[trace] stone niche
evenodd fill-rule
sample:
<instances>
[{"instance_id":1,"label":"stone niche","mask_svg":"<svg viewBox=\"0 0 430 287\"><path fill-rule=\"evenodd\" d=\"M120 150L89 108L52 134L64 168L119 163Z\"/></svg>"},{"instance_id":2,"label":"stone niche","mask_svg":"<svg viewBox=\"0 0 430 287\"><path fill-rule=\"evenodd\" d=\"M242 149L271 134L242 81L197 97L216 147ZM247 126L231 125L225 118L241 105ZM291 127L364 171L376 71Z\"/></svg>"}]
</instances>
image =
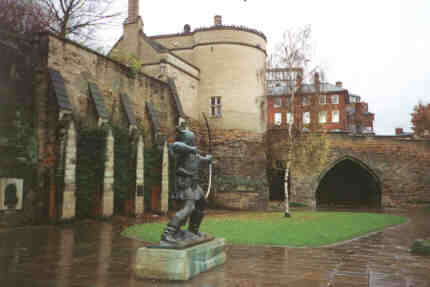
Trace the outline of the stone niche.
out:
<instances>
[{"instance_id":1,"label":"stone niche","mask_svg":"<svg viewBox=\"0 0 430 287\"><path fill-rule=\"evenodd\" d=\"M0 210L8 211L13 210L22 210L23 204L23 179L9 178L0 178Z\"/></svg>"}]
</instances>

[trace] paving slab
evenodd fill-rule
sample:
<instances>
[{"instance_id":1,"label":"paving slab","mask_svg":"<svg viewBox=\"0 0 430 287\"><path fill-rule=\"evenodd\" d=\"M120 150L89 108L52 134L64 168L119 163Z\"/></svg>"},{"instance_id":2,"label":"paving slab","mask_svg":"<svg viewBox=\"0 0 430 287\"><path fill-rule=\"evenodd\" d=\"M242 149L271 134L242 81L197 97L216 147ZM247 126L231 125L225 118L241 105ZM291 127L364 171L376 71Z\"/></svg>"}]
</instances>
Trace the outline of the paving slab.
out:
<instances>
[{"instance_id":1,"label":"paving slab","mask_svg":"<svg viewBox=\"0 0 430 287\"><path fill-rule=\"evenodd\" d=\"M297 287L314 286L402 286L426 287L430 285L430 257L413 254L408 251L416 238L430 238L429 212L415 210L395 213L410 218L409 223L343 244L322 248L309 248L265 247L226 245L225 250L227 257L226 263L184 282L177 282L158 280L140 280L135 275L136 249L146 246L144 243L120 236L121 231L130 223L89 221L70 225L0 229L0 286L61 286L177 286L293 286Z\"/></svg>"}]
</instances>

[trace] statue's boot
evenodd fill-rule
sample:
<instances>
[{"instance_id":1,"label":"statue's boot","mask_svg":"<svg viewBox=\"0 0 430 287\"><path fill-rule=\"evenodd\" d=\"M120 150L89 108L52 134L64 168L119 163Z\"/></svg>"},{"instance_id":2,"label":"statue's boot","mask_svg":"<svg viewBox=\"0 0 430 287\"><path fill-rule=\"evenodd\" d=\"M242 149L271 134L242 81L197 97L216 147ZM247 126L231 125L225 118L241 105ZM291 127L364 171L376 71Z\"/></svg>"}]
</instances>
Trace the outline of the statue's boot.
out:
<instances>
[{"instance_id":1,"label":"statue's boot","mask_svg":"<svg viewBox=\"0 0 430 287\"><path fill-rule=\"evenodd\" d=\"M188 230L192 233L200 237L204 236L204 234L200 232L199 231L200 226L203 219L204 215L203 211L199 210L194 210L190 217L189 227Z\"/></svg>"},{"instance_id":2,"label":"statue's boot","mask_svg":"<svg viewBox=\"0 0 430 287\"><path fill-rule=\"evenodd\" d=\"M164 230L161 237L161 241L164 242L171 243L175 243L179 240L175 236L178 232L181 225L182 219L176 216L175 215Z\"/></svg>"}]
</instances>

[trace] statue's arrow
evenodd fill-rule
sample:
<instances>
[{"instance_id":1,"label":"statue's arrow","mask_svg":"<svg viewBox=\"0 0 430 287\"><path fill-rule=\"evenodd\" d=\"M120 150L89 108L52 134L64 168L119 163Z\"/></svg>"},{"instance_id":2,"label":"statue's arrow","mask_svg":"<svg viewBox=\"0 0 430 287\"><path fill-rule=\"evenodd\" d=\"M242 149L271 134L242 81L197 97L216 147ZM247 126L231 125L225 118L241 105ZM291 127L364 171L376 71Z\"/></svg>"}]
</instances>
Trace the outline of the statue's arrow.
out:
<instances>
[{"instance_id":1,"label":"statue's arrow","mask_svg":"<svg viewBox=\"0 0 430 287\"><path fill-rule=\"evenodd\" d=\"M212 154L212 144L210 128L207 117L206 117L205 113L202 112L203 117L205 121L208 132L209 148L209 154L213 155ZM212 162L210 162L209 165L209 173L208 186L205 196L206 200L207 199L210 193L211 189L212 168Z\"/></svg>"}]
</instances>

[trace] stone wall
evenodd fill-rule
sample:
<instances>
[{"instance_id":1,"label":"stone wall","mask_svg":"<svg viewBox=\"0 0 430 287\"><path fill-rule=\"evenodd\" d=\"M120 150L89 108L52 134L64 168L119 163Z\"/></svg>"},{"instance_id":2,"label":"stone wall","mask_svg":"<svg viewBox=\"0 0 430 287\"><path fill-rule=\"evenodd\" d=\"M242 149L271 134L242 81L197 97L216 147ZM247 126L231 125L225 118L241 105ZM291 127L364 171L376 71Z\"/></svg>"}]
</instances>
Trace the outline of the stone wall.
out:
<instances>
[{"instance_id":1,"label":"stone wall","mask_svg":"<svg viewBox=\"0 0 430 287\"><path fill-rule=\"evenodd\" d=\"M268 191L268 186L266 174L266 160L264 142L261 134L240 130L222 130L211 127L212 153L214 158L213 160L212 189L210 198L217 207L238 209L263 210L267 208L269 196ZM205 152L209 152L209 139L207 129L203 122L194 122L191 129L198 134L199 149ZM207 168L202 168L202 185L205 189L207 185ZM231 196L235 198L234 203L228 201Z\"/></svg>"},{"instance_id":2,"label":"stone wall","mask_svg":"<svg viewBox=\"0 0 430 287\"><path fill-rule=\"evenodd\" d=\"M41 205L43 198L37 193L38 187L37 169L38 163L34 114L32 107L34 103L32 92L34 78L31 59L34 54L28 41L7 33L0 31L0 49L2 54L0 61L0 182L20 182L20 186L16 186L18 192L17 196L20 203L11 210L4 205L6 198L4 193L7 186L0 186L0 225L16 225L25 222L32 222L38 220L43 211ZM30 206L33 200L35 206Z\"/></svg>"},{"instance_id":3,"label":"stone wall","mask_svg":"<svg viewBox=\"0 0 430 287\"><path fill-rule=\"evenodd\" d=\"M367 168L380 184L381 194L381 207L407 208L430 204L430 178L429 174L430 166L430 141L404 140L395 137L383 136L352 136L345 134L328 134L329 148L327 161L319 168L304 165L303 168L293 170L292 184L296 194L292 201L302 202L310 206L315 204L315 193L322 178L335 164L345 159L352 159Z\"/></svg>"},{"instance_id":4,"label":"stone wall","mask_svg":"<svg viewBox=\"0 0 430 287\"><path fill-rule=\"evenodd\" d=\"M120 92L128 95L139 126L145 133L145 143L151 144L151 123L146 112L146 101L151 101L160 121L161 129L166 135L175 131L176 112L167 83L159 79L154 78L142 73L133 76L126 67L108 58L87 49L81 47L72 42L64 41L48 34L42 39L47 47L48 67L53 68L60 72L66 80L67 93L73 106L73 112L76 119L83 124L88 123L93 113L88 93L88 81L96 83L103 97L111 121L115 124L128 127L120 98Z\"/></svg>"},{"instance_id":5,"label":"stone wall","mask_svg":"<svg viewBox=\"0 0 430 287\"><path fill-rule=\"evenodd\" d=\"M0 178L23 179L24 193L23 210L11 215L9 210L7 216L0 210L0 224L11 224L34 223L72 219L75 215L76 194L77 138L82 128L95 128L103 122L125 129L132 128L121 101L120 94L127 94L130 101L131 110L136 117L139 141L137 151L142 154L136 156L136 193L134 211L142 213L144 209L143 202L143 190L143 145L151 146L155 143L153 123L147 112L146 102L151 102L160 125L160 133L166 137L174 135L177 117L177 110L166 79L154 78L141 72L136 73L122 64L70 41L64 40L48 34L41 35L39 41L20 46L2 34L0 38L0 44L6 57L1 57L0 84L0 159ZM110 130L106 147L107 153L104 177L104 196L99 204L103 206L103 216L110 216L113 212L113 151L115 140ZM64 80L64 91L71 104L71 109L62 107L59 102L58 91L52 79L52 69L58 72ZM89 82L97 85L107 113L104 117L99 112L89 92ZM26 47L26 51L21 51L21 47Z\"/></svg>"},{"instance_id":6,"label":"stone wall","mask_svg":"<svg viewBox=\"0 0 430 287\"><path fill-rule=\"evenodd\" d=\"M131 47L140 50L138 54L143 62L143 70L155 77L162 77L165 69L168 75L175 78L178 89L178 93L183 103L185 113L196 120L200 119L201 111L211 116L211 97L221 97L221 116L214 116L209 119L212 125L220 129L238 129L256 132L264 132L266 125L264 90L265 85L264 76L266 53L266 40L263 34L253 30L241 27L227 26L212 27L198 29L189 34L165 35L150 37L150 41L157 42L172 50L168 52L154 44L150 44L143 34L135 38L134 44L130 44L137 31L142 28L137 23L124 25L124 35L114 48Z\"/></svg>"},{"instance_id":7,"label":"stone wall","mask_svg":"<svg viewBox=\"0 0 430 287\"><path fill-rule=\"evenodd\" d=\"M209 31L196 33L195 36L199 43L208 43L203 45L199 45L194 48L194 63L201 69L199 94L200 102L200 111L211 114L211 97L221 97L221 117L210 117L211 125L221 129L238 129L256 132L264 132L266 125L266 119L263 115L264 95L264 73L266 53L256 47L257 43L264 50L266 41L262 38L252 46L240 45L243 36L258 37L253 34L240 31L227 31ZM235 43L222 41L221 39L235 37Z\"/></svg>"}]
</instances>

